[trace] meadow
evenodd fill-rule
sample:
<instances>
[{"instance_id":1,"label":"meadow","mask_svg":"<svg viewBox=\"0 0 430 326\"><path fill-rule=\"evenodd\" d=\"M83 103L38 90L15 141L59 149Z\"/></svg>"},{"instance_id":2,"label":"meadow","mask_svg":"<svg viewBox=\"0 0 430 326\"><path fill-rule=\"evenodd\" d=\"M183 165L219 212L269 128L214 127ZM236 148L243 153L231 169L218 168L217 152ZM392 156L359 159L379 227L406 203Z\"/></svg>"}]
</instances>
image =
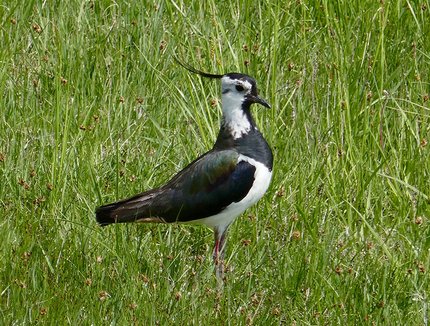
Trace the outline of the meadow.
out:
<instances>
[{"instance_id":1,"label":"meadow","mask_svg":"<svg viewBox=\"0 0 430 326\"><path fill-rule=\"evenodd\" d=\"M99 325L427 325L429 316L430 278L430 5L430 1L267 1L105 1L6 1L0 5L0 282L0 325L54 324ZM214 73L243 72L256 78L261 96L271 104L271 110L256 105L252 108L257 124L273 149L275 159L273 180L266 196L232 224L227 245L227 277L223 290L218 289L211 258L213 239L211 230L201 226L132 224L100 228L94 218L95 207L163 184L193 159L211 148L218 132L220 115L220 83L191 74L174 61L174 55L200 70Z\"/></svg>"}]
</instances>

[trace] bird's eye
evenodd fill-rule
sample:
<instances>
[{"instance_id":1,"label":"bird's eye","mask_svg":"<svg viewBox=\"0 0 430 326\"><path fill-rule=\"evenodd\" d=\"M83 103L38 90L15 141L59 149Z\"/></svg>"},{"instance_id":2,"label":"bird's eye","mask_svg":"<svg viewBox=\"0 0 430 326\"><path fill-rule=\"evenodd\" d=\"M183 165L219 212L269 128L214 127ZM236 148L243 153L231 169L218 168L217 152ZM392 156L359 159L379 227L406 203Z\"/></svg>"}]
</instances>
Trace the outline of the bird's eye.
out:
<instances>
[{"instance_id":1,"label":"bird's eye","mask_svg":"<svg viewBox=\"0 0 430 326\"><path fill-rule=\"evenodd\" d=\"M240 85L236 85L236 90L240 92L244 90L244 87Z\"/></svg>"}]
</instances>

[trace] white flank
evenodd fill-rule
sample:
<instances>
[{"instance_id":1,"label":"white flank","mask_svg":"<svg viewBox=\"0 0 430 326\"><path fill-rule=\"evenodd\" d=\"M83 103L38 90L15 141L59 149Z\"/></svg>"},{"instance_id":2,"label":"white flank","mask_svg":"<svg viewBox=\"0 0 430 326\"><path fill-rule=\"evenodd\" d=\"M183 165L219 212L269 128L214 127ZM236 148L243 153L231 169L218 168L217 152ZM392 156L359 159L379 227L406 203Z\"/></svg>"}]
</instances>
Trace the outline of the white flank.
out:
<instances>
[{"instance_id":1,"label":"white flank","mask_svg":"<svg viewBox=\"0 0 430 326\"><path fill-rule=\"evenodd\" d=\"M272 172L263 164L253 159L246 156L240 155L237 162L244 161L248 162L256 167L256 170L254 176L254 182L248 194L240 201L236 203L233 203L228 206L220 213L216 215L191 222L204 224L222 233L229 226L232 221L246 210L246 209L254 204L264 195L268 188L272 177Z\"/></svg>"}]
</instances>

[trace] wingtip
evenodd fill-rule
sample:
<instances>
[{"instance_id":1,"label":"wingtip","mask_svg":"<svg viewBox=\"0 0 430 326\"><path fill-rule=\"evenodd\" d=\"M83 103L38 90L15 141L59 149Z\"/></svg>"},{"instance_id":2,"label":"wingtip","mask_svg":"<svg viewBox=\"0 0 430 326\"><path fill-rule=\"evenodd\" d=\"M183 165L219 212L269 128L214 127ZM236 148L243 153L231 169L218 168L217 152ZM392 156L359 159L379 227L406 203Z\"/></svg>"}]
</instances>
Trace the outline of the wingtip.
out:
<instances>
[{"instance_id":1,"label":"wingtip","mask_svg":"<svg viewBox=\"0 0 430 326\"><path fill-rule=\"evenodd\" d=\"M110 209L108 207L104 206L99 206L101 207L97 207L95 212L96 222L100 225L98 226L104 227L110 224L114 223L110 213Z\"/></svg>"}]
</instances>

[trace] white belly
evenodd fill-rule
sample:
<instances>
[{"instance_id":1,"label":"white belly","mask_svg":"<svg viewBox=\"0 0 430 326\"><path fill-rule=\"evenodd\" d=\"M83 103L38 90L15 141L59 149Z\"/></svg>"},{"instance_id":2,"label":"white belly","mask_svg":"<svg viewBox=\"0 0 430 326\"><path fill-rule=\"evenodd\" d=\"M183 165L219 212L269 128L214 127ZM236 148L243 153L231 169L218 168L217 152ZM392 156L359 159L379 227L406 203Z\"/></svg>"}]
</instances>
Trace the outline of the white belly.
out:
<instances>
[{"instance_id":1,"label":"white belly","mask_svg":"<svg viewBox=\"0 0 430 326\"><path fill-rule=\"evenodd\" d=\"M254 174L254 182L249 192L241 201L232 203L228 206L220 213L213 216L201 219L193 222L197 222L218 230L219 232L223 232L234 219L245 211L249 207L256 203L266 192L271 182L272 172L263 164L253 159L246 156L240 155L237 161L246 161L255 166L256 170Z\"/></svg>"}]
</instances>

